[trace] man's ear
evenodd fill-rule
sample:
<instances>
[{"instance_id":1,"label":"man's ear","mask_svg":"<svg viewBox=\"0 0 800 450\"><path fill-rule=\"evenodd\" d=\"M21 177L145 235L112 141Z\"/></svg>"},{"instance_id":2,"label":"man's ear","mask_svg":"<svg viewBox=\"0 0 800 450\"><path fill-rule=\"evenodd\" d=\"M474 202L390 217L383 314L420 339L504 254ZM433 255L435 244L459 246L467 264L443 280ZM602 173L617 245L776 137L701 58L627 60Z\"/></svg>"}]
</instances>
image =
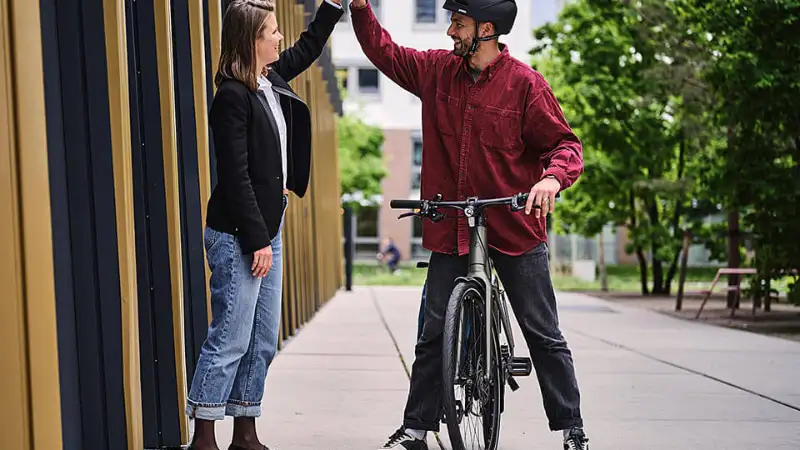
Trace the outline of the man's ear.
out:
<instances>
[{"instance_id":1,"label":"man's ear","mask_svg":"<svg viewBox=\"0 0 800 450\"><path fill-rule=\"evenodd\" d=\"M490 22L484 22L479 25L479 30L480 32L479 37L483 37L490 36L494 34L495 34L495 29L494 25Z\"/></svg>"}]
</instances>

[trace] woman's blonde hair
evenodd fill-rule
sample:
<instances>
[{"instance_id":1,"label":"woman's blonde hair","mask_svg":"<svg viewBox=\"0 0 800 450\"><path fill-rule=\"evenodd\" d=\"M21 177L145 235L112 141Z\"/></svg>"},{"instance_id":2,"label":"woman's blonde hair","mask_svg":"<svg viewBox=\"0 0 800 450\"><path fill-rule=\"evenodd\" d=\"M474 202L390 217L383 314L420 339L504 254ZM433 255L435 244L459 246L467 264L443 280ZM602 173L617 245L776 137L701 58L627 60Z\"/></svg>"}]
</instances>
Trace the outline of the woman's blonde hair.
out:
<instances>
[{"instance_id":1,"label":"woman's blonde hair","mask_svg":"<svg viewBox=\"0 0 800 450\"><path fill-rule=\"evenodd\" d=\"M275 7L274 0L236 0L230 4L225 13L222 26L221 45L221 53L217 72L215 76L215 86L218 87L226 79L235 79L243 83L253 91L257 89L257 77L261 70L256 71L255 43L266 25L266 19L270 13L274 13Z\"/></svg>"}]
</instances>

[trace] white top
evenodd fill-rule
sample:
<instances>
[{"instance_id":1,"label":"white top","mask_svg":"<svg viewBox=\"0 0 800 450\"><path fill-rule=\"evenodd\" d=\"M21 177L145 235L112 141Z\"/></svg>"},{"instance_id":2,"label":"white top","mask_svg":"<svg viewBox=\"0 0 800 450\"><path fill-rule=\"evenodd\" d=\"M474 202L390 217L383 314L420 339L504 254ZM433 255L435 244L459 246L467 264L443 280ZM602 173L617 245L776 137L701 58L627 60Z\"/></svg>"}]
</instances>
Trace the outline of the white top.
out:
<instances>
[{"instance_id":1,"label":"white top","mask_svg":"<svg viewBox=\"0 0 800 450\"><path fill-rule=\"evenodd\" d=\"M264 75L260 75L258 79L259 89L264 93L277 125L281 151L282 170L283 178L283 189L286 189L287 177L287 130L285 118L279 103L279 95L272 90L272 84ZM325 1L335 7L342 9L342 6L330 0Z\"/></svg>"},{"instance_id":2,"label":"white top","mask_svg":"<svg viewBox=\"0 0 800 450\"><path fill-rule=\"evenodd\" d=\"M278 94L272 90L272 84L264 75L260 75L258 79L259 89L264 93L278 128L278 132L280 144L283 180L283 189L286 189L287 177L287 129L284 115L279 103Z\"/></svg>"}]
</instances>

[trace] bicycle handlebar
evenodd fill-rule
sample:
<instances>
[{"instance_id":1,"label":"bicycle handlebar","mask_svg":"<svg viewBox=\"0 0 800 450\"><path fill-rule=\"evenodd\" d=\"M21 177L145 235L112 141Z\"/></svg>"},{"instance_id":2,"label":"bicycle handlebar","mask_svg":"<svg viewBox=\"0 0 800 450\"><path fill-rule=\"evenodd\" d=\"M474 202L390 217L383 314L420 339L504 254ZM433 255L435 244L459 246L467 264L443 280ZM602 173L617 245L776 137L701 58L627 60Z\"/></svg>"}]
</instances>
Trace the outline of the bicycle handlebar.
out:
<instances>
[{"instance_id":1,"label":"bicycle handlebar","mask_svg":"<svg viewBox=\"0 0 800 450\"><path fill-rule=\"evenodd\" d=\"M476 209L480 209L489 206L495 206L510 205L513 212L524 209L526 203L528 198L529 193L518 193L513 196L487 199L481 199L474 197L461 201L421 200L398 199L389 201L391 209L419 209L424 211L443 207L447 207L459 209L465 209L470 206Z\"/></svg>"}]
</instances>

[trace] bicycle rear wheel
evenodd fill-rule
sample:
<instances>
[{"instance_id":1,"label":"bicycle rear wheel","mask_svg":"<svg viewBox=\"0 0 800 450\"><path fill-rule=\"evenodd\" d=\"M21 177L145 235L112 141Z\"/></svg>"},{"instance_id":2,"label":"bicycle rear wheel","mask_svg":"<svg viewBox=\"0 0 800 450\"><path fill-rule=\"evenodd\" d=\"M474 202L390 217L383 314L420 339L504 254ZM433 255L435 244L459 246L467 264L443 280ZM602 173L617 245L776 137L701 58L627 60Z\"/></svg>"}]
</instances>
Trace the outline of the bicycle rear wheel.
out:
<instances>
[{"instance_id":1,"label":"bicycle rear wheel","mask_svg":"<svg viewBox=\"0 0 800 450\"><path fill-rule=\"evenodd\" d=\"M500 407L503 385L501 377L500 350L495 326L487 331L485 317L485 300L483 289L475 282L461 281L455 286L448 303L443 332L443 404L449 436L454 450L496 450L498 443L501 411ZM486 332L492 333L491 367L486 367Z\"/></svg>"}]
</instances>

